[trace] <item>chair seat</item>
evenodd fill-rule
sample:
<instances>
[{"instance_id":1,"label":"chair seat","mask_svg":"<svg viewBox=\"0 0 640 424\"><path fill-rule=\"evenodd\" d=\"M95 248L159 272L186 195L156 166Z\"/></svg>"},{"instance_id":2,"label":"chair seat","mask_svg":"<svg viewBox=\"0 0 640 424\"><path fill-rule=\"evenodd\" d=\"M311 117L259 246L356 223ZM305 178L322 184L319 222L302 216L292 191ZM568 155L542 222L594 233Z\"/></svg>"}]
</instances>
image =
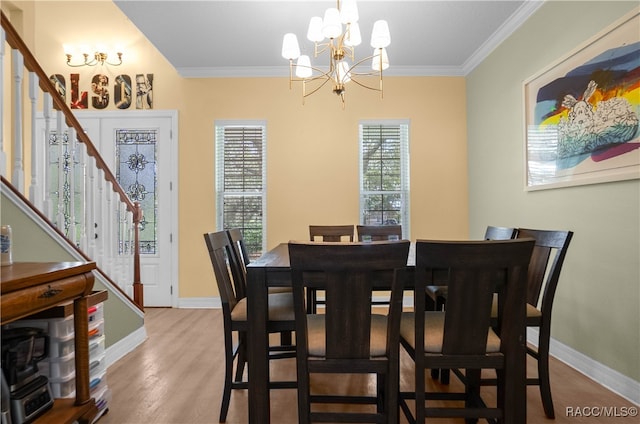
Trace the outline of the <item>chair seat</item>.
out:
<instances>
[{"instance_id":1,"label":"chair seat","mask_svg":"<svg viewBox=\"0 0 640 424\"><path fill-rule=\"evenodd\" d=\"M291 292L286 293L274 293L268 295L269 315L269 321L294 321L293 302L293 297ZM247 321L247 298L240 299L231 313L231 317L232 321Z\"/></svg>"},{"instance_id":2,"label":"chair seat","mask_svg":"<svg viewBox=\"0 0 640 424\"><path fill-rule=\"evenodd\" d=\"M326 353L325 336L325 314L312 314L307 316L307 325L308 337L309 355L315 357L324 357ZM371 357L381 357L386 356L387 352L386 346L387 332L387 317L383 315L371 314L371 334L370 353Z\"/></svg>"},{"instance_id":3,"label":"chair seat","mask_svg":"<svg viewBox=\"0 0 640 424\"><path fill-rule=\"evenodd\" d=\"M541 321L542 317L542 312L534 306L528 303L526 305L526 314L527 326L534 326L538 325ZM497 306L497 295L494 295L494 299L492 305L492 310L491 314L492 318L498 317Z\"/></svg>"},{"instance_id":4,"label":"chair seat","mask_svg":"<svg viewBox=\"0 0 640 424\"><path fill-rule=\"evenodd\" d=\"M441 353L443 344L445 312L440 312L426 311L425 316L424 338L425 342L424 349L426 353ZM415 316L413 312L403 312L402 315L400 329L400 335L411 347L415 349ZM495 353L500 351L500 339L492 329L489 329L487 340L487 353Z\"/></svg>"}]
</instances>

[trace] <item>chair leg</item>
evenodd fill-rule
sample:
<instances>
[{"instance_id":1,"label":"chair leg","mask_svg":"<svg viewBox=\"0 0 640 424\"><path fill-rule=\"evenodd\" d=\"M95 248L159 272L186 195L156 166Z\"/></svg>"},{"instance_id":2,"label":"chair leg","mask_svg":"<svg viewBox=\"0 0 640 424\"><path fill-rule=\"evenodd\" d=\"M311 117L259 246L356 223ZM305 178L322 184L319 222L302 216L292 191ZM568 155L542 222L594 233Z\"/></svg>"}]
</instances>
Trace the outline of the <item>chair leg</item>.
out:
<instances>
[{"instance_id":1,"label":"chair leg","mask_svg":"<svg viewBox=\"0 0 640 424\"><path fill-rule=\"evenodd\" d=\"M234 381L241 382L243 378L244 370L247 360L246 345L247 347L246 338L246 333L243 332L238 335L238 346L236 372Z\"/></svg>"},{"instance_id":2,"label":"chair leg","mask_svg":"<svg viewBox=\"0 0 640 424\"><path fill-rule=\"evenodd\" d=\"M476 408L479 406L477 403L480 396L480 391L481 369L465 369L465 390L466 394L465 407L468 408ZM478 418L468 418L464 420L466 424L474 424L478 422ZM446 369L447 373L450 370Z\"/></svg>"},{"instance_id":3,"label":"chair leg","mask_svg":"<svg viewBox=\"0 0 640 424\"><path fill-rule=\"evenodd\" d=\"M440 383L444 385L448 385L450 382L450 369L441 369L440 372Z\"/></svg>"},{"instance_id":4,"label":"chair leg","mask_svg":"<svg viewBox=\"0 0 640 424\"><path fill-rule=\"evenodd\" d=\"M280 340L281 346L291 346L292 344L292 332L290 331L284 331L280 333Z\"/></svg>"},{"instance_id":5,"label":"chair leg","mask_svg":"<svg viewBox=\"0 0 640 424\"><path fill-rule=\"evenodd\" d=\"M225 422L229 406L232 387L233 369L234 356L233 353L233 343L230 336L225 337L225 377L220 413L219 422L221 423Z\"/></svg>"},{"instance_id":6,"label":"chair leg","mask_svg":"<svg viewBox=\"0 0 640 424\"><path fill-rule=\"evenodd\" d=\"M539 387L544 410L547 418L551 419L555 418L554 408L551 394L549 372L549 366L548 343L544 343L541 341L538 350L538 371Z\"/></svg>"}]
</instances>

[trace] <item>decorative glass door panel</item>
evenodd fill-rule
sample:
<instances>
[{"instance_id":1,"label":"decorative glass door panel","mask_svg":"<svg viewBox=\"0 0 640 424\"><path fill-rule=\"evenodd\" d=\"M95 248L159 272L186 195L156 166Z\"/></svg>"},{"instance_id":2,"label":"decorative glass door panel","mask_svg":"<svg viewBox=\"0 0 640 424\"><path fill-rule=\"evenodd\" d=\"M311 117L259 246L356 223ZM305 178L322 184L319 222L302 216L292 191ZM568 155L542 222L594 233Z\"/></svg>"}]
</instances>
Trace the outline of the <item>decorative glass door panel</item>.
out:
<instances>
[{"instance_id":1,"label":"decorative glass door panel","mask_svg":"<svg viewBox=\"0 0 640 424\"><path fill-rule=\"evenodd\" d=\"M157 190L157 130L116 129L116 178L127 194L131 201L140 203L143 215L140 227L140 254L157 254L158 195ZM127 250L131 247L119 240L119 246Z\"/></svg>"}]
</instances>

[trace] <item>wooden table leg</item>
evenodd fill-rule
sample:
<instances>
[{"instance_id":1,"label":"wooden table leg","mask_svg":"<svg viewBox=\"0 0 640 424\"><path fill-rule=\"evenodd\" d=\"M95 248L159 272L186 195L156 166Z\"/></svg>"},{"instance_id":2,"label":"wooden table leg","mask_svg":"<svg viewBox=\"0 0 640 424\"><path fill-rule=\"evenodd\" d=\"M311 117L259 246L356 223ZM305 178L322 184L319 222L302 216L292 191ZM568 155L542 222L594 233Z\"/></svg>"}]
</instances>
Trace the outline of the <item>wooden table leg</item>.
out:
<instances>
[{"instance_id":1,"label":"wooden table leg","mask_svg":"<svg viewBox=\"0 0 640 424\"><path fill-rule=\"evenodd\" d=\"M270 423L270 418L268 336L267 330L268 310L268 301L266 275L266 269L248 267L247 273L248 343L248 362L249 384L248 390L249 418L249 423Z\"/></svg>"}]
</instances>

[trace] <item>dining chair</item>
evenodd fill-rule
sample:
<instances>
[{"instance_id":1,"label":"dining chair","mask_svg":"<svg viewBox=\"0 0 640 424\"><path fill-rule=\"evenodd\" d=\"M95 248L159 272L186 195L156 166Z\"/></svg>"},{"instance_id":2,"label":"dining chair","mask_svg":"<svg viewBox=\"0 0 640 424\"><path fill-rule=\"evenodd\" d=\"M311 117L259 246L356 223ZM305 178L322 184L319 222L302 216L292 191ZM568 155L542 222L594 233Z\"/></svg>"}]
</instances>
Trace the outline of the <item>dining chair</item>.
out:
<instances>
[{"instance_id":1,"label":"dining chair","mask_svg":"<svg viewBox=\"0 0 640 424\"><path fill-rule=\"evenodd\" d=\"M528 271L528 283L526 313L527 327L538 327L537 347L527 345L527 354L536 360L538 374L537 378L527 378L527 385L538 385L545 413L548 418L553 419L555 415L550 386L549 363L549 352L552 309L556 291L564 261L573 235L573 231L560 231L518 228L517 233L517 238L532 238L536 241ZM497 301L494 300L493 311L492 315L495 321L497 314ZM482 382L483 385L494 384L495 380L491 379Z\"/></svg>"},{"instance_id":2,"label":"dining chair","mask_svg":"<svg viewBox=\"0 0 640 424\"><path fill-rule=\"evenodd\" d=\"M310 241L339 242L345 241L352 242L354 241L354 225L309 225ZM317 310L317 305L324 305L324 298L318 298L317 289L309 288L307 292L307 306L309 313L315 313Z\"/></svg>"},{"instance_id":3,"label":"dining chair","mask_svg":"<svg viewBox=\"0 0 640 424\"><path fill-rule=\"evenodd\" d=\"M357 243L289 242L289 251L295 307L297 351L298 401L298 423L323 422L351 422L396 423L398 418L397 400L399 383L399 323L402 306L402 292L410 242L403 240L385 242ZM325 373L336 375L331 381L341 380L340 374L376 374L376 393L355 394L336 390L332 395L326 387L321 393L312 393L312 375ZM381 279L391 280L391 303L386 314L374 314L371 307L371 295L375 282ZM321 289L326 293L326 313L308 314L305 305L304 289L311 287ZM369 409L358 409L352 412L330 408L327 404L352 404L369 405ZM311 404L326 404L325 411L311 408Z\"/></svg>"},{"instance_id":4,"label":"dining chair","mask_svg":"<svg viewBox=\"0 0 640 424\"><path fill-rule=\"evenodd\" d=\"M227 229L227 233L232 246L232 251L234 255L235 259L231 268L237 298L242 298L246 297L246 272L246 268L250 261L250 256L246 247L242 233L239 228ZM292 345L292 331L283 331L281 334L281 345L285 346ZM291 287L268 287L268 294L278 293L291 292Z\"/></svg>"},{"instance_id":5,"label":"dining chair","mask_svg":"<svg viewBox=\"0 0 640 424\"><path fill-rule=\"evenodd\" d=\"M544 410L546 416L552 420L555 416L550 385L549 362L549 352L552 310L555 294L563 264L573 235L573 231L565 231L543 230L519 228L515 239L532 238L536 241L528 270L527 283L526 326L538 328L538 336L537 347L527 344L527 354L536 360L538 376L534 378L527 378L527 385L538 385ZM492 318L495 326L497 321L497 299L493 299ZM495 378L486 378L481 381L481 385L492 385L497 383ZM445 384L449 381L446 370L441 370L440 381Z\"/></svg>"},{"instance_id":6,"label":"dining chair","mask_svg":"<svg viewBox=\"0 0 640 424\"><path fill-rule=\"evenodd\" d=\"M247 341L247 300L245 295L238 295L238 290L234 287L241 287L241 284L234 284L236 276L236 270L240 268L233 250L233 245L227 231L204 233L204 238L209 254L221 299L222 306L224 333L225 367L225 377L219 422L225 422L232 389L248 389L248 382L243 380L244 369L247 359L246 349ZM295 328L293 306L293 298L291 293L269 294L269 320L267 326L269 333L280 333L284 331L292 332ZM269 346L269 359L295 358L295 347L290 345ZM269 388L293 388L297 386L296 382L282 381L274 381L269 383ZM234 348L233 333L237 332L237 344ZM233 375L234 362L236 368L235 379Z\"/></svg>"},{"instance_id":7,"label":"dining chair","mask_svg":"<svg viewBox=\"0 0 640 424\"><path fill-rule=\"evenodd\" d=\"M358 241L371 241L394 240L398 240L402 239L402 225L357 225L356 229L358 236Z\"/></svg>"},{"instance_id":8,"label":"dining chair","mask_svg":"<svg viewBox=\"0 0 640 424\"><path fill-rule=\"evenodd\" d=\"M516 326L517 320L505 318L520 315L523 325L527 271L534 243L530 238L517 240L481 241L437 241L417 240L415 255L415 307L413 312L403 312L400 330L400 343L415 363L415 391L400 393L400 406L408 421L423 423L426 417L497 418L504 416L506 408L526 408L526 405L505 405L506 367L517 363L517 355L525 356L523 342L525 335L524 325ZM459 368L465 370L464 392L455 391L449 386L445 392L426 392L424 372L433 368ZM425 296L421 295L437 273L444 271L448 276L448 294L446 308L442 311L427 310ZM488 407L481 398L479 382L481 369L498 369L500 387L497 391L496 407ZM503 332L497 333L491 326L492 297L497 290L501 294L500 317L505 324ZM452 400L445 406L431 405L431 400ZM415 400L415 413L411 411L408 400ZM458 408L453 401L464 402ZM524 362L521 375L525 377ZM526 396L521 400L526 403Z\"/></svg>"}]
</instances>

